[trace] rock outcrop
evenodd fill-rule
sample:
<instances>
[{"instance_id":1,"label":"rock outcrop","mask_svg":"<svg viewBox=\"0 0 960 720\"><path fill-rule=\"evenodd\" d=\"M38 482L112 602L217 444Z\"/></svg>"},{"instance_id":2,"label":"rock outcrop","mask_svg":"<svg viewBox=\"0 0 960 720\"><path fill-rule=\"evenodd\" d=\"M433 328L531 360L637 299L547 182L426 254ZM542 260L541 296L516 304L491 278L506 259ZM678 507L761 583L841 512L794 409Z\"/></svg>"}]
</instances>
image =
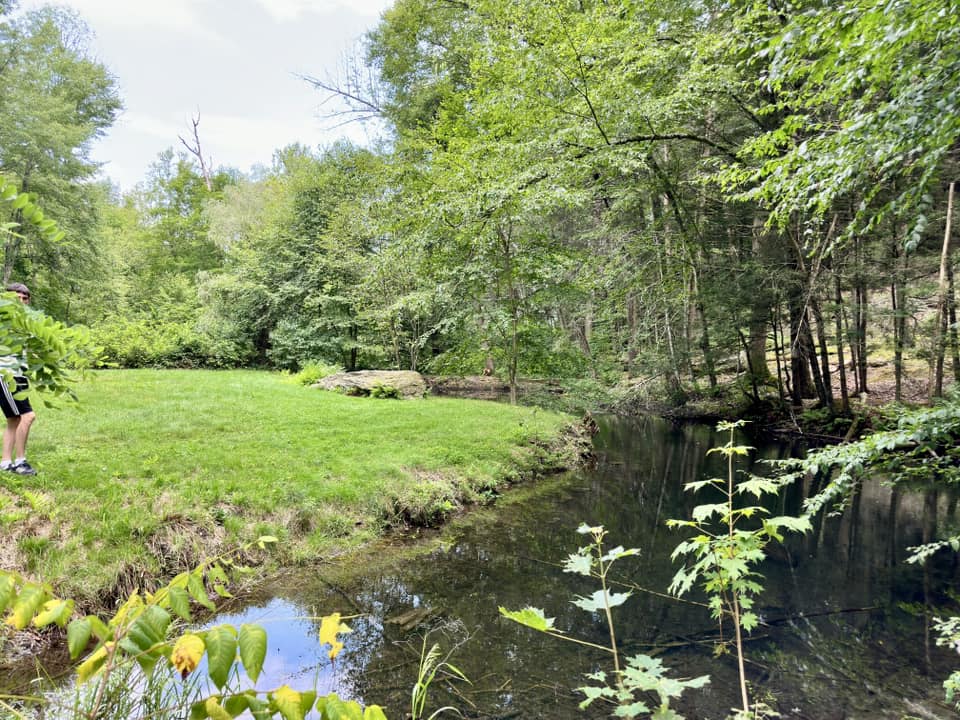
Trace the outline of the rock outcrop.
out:
<instances>
[{"instance_id":1,"label":"rock outcrop","mask_svg":"<svg viewBox=\"0 0 960 720\"><path fill-rule=\"evenodd\" d=\"M422 398L427 392L427 385L420 373L413 371L354 371L334 374L327 376L310 387L338 391L350 395L369 396L377 387L383 391L396 390L400 397L407 399Z\"/></svg>"}]
</instances>

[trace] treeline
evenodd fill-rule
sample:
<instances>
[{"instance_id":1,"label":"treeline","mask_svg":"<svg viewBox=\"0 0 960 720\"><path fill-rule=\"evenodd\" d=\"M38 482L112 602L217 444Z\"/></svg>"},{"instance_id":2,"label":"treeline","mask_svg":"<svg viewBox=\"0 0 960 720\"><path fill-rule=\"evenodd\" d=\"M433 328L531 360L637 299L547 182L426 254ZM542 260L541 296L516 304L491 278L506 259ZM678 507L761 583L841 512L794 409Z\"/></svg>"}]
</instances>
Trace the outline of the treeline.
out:
<instances>
[{"instance_id":1,"label":"treeline","mask_svg":"<svg viewBox=\"0 0 960 720\"><path fill-rule=\"evenodd\" d=\"M960 372L948 208L960 158L960 18L950 0L763 1L398 0L363 41L351 75L312 81L345 104L344 116L379 119L389 135L378 147L285 148L256 176L201 167L195 156L165 152L138 189L120 198L90 181L89 142L111 123L120 103L109 73L85 56L76 18L47 11L3 24L0 115L0 170L33 192L68 234L60 244L42 243L27 230L5 248L4 273L33 283L45 308L66 320L88 323L113 360L124 365L301 367L312 362L476 374L580 378L611 384L626 378L655 379L658 391L678 399L737 379L747 393L844 408L852 395L870 391L867 367L877 359L892 364L897 400L910 380L935 395Z\"/></svg>"}]
</instances>

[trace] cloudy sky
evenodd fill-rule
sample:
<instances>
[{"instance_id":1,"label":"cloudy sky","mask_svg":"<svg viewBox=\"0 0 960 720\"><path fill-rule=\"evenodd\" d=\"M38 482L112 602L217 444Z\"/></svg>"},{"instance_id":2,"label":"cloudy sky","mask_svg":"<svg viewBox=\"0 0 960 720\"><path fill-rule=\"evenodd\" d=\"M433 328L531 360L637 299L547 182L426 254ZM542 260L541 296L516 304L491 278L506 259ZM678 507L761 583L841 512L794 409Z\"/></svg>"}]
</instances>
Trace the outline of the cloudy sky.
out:
<instances>
[{"instance_id":1,"label":"cloudy sky","mask_svg":"<svg viewBox=\"0 0 960 720\"><path fill-rule=\"evenodd\" d=\"M275 150L296 141L312 146L325 145L342 136L365 143L368 131L355 124L335 129L336 121L322 118L322 95L298 76L333 77L362 34L373 26L393 0L61 0L54 2L20 0L21 11L50 3L75 9L93 32L92 52L117 78L125 109L114 126L94 147L93 157L105 164L102 172L127 191L144 178L150 165L166 147L183 149L178 136L191 137L191 119L199 113L199 133L205 156L210 157L214 166L231 166L247 172L256 164L269 165Z\"/></svg>"}]
</instances>

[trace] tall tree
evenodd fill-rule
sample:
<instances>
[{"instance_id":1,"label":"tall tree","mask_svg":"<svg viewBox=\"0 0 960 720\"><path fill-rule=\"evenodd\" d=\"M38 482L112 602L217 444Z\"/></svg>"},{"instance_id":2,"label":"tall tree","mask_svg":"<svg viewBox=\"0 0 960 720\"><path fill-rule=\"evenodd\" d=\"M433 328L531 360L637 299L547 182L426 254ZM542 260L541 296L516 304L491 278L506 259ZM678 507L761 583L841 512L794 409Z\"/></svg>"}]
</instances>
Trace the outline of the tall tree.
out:
<instances>
[{"instance_id":1,"label":"tall tree","mask_svg":"<svg viewBox=\"0 0 960 720\"><path fill-rule=\"evenodd\" d=\"M3 21L0 29L0 172L17 179L20 193L31 192L42 196L46 214L56 218L68 241L52 247L42 236L28 230L4 245L3 282L16 272L19 276L34 277L44 274L62 276L79 272L96 222L98 192L90 182L98 168L89 155L92 142L110 126L121 106L115 81L105 67L91 57L88 48L89 32L76 15L67 11L49 8L27 13L17 19Z\"/></svg>"}]
</instances>

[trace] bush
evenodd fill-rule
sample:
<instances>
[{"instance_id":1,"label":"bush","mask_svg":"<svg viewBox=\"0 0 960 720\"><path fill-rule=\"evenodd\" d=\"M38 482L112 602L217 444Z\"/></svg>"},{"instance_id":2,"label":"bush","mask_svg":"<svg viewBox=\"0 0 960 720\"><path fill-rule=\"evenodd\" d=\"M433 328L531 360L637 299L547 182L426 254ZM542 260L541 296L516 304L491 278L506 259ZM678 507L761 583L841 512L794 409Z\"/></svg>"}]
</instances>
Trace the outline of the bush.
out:
<instances>
[{"instance_id":1,"label":"bush","mask_svg":"<svg viewBox=\"0 0 960 720\"><path fill-rule=\"evenodd\" d=\"M369 395L371 398L386 399L401 399L401 392L395 387L377 383L371 389Z\"/></svg>"},{"instance_id":2,"label":"bush","mask_svg":"<svg viewBox=\"0 0 960 720\"><path fill-rule=\"evenodd\" d=\"M103 358L106 362L129 368L150 367L180 368L215 367L237 367L243 360L238 348L228 343L216 342L207 336L197 332L191 322L173 322L164 323L143 319L136 320L113 318L90 329L94 342L103 347Z\"/></svg>"},{"instance_id":3,"label":"bush","mask_svg":"<svg viewBox=\"0 0 960 720\"><path fill-rule=\"evenodd\" d=\"M343 367L318 361L310 361L303 365L299 372L292 377L298 384L306 386L312 385L327 376L343 372Z\"/></svg>"}]
</instances>

